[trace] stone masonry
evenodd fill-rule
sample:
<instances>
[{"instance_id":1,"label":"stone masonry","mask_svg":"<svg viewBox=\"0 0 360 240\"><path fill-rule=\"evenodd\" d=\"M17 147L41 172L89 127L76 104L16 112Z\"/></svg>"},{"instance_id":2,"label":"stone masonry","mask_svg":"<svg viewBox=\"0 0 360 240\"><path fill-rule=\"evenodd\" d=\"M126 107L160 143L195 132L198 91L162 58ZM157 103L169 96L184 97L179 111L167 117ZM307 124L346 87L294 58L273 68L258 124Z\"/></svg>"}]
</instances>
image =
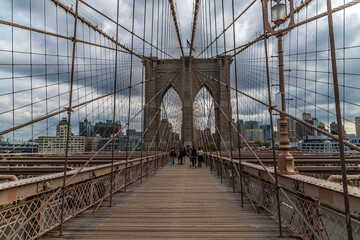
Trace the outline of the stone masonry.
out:
<instances>
[{"instance_id":1,"label":"stone masonry","mask_svg":"<svg viewBox=\"0 0 360 240\"><path fill-rule=\"evenodd\" d=\"M221 107L227 116L231 116L230 89L225 85L219 83L199 73L199 71L212 77L226 84L230 85L230 67L231 61L227 60L223 55L216 58L208 59L196 59L187 57L178 59L167 59L149 58L150 61L144 61L145 71L145 79L149 79L162 74L172 71L172 72L145 83L145 104L154 99L145 109L144 114L144 128L147 128L157 110L161 108L161 103L164 96L171 87L178 93L182 103L182 128L181 133L183 146L197 144L194 139L193 116L193 102L196 95L203 86L210 92L212 97ZM216 104L214 104L215 116L215 123L226 145L229 149L231 136L229 129L229 123L227 119ZM150 150L156 150L157 143L160 141L161 133L156 131L161 121L159 113L153 121L149 129L145 134L144 143L145 151L151 144ZM221 150L225 150L225 147L217 132L215 136L215 141L217 145ZM151 143L155 134L156 136L152 144Z\"/></svg>"}]
</instances>

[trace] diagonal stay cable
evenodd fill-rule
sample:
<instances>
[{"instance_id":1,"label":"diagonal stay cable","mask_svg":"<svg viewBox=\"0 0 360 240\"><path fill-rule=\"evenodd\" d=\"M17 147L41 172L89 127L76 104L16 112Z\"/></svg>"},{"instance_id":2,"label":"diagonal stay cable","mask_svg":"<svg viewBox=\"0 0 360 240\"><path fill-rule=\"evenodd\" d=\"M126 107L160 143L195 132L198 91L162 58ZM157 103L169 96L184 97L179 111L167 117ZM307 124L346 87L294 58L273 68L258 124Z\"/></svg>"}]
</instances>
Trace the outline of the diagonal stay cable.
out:
<instances>
[{"instance_id":1,"label":"diagonal stay cable","mask_svg":"<svg viewBox=\"0 0 360 240\"><path fill-rule=\"evenodd\" d=\"M24 123L0 132L0 136L5 134L16 130L27 126L32 124L46 119L57 115L63 113L67 111L67 109L62 109L64 110L57 111L53 113L49 114L43 116ZM129 86L124 88L123 88L116 91L117 92L112 92L98 97L88 101L72 106L72 109L74 109L101 99L126 90L130 88ZM177 70L178 69L174 69L170 71L150 78L132 85L131 87L134 87L143 83L155 80L157 78L162 77Z\"/></svg>"},{"instance_id":2,"label":"diagonal stay cable","mask_svg":"<svg viewBox=\"0 0 360 240\"><path fill-rule=\"evenodd\" d=\"M134 148L133 149L131 153L129 154L128 159L129 160L137 147L141 142L146 133L150 128L152 123L157 115L159 114L161 110L159 109L157 109L154 115L150 121L149 124L142 134L138 142ZM178 79L174 82L176 83L180 83L179 78L176 78ZM165 115L167 115L166 112L165 110ZM151 148L151 144L150 147L148 148ZM156 136L156 135L157 134L153 135Z\"/></svg>"},{"instance_id":3,"label":"diagonal stay cable","mask_svg":"<svg viewBox=\"0 0 360 240\"><path fill-rule=\"evenodd\" d=\"M330 133L307 122L296 117L273 106L271 106L267 103L264 102L254 97L250 96L250 95L239 90L237 90L233 87L231 86L227 86L231 89L255 101L279 113L283 114L292 119L310 128L311 129L315 130L337 141L340 139L337 136ZM204 73L196 69L199 73L214 81L224 85L226 86L228 85L224 83L215 78ZM344 144L360 152L360 147L348 141L344 140Z\"/></svg>"},{"instance_id":4,"label":"diagonal stay cable","mask_svg":"<svg viewBox=\"0 0 360 240\"><path fill-rule=\"evenodd\" d=\"M189 57L191 58L193 50L194 42L196 31L196 27L198 16L199 10L200 0L195 0L194 15L193 19L192 32L191 37L190 52Z\"/></svg>"},{"instance_id":5,"label":"diagonal stay cable","mask_svg":"<svg viewBox=\"0 0 360 240\"><path fill-rule=\"evenodd\" d=\"M146 61L146 58L143 56L134 52L134 51L125 46L125 45L118 42L111 37L96 26L95 26L84 18L78 15L77 14L77 19L81 20L82 22L90 27L95 31L106 37L107 39L116 44L127 51L129 53L132 55L134 55ZM60 6L62 8L67 12L75 16L75 12L70 8L69 8L58 0L51 0L56 6Z\"/></svg>"},{"instance_id":6,"label":"diagonal stay cable","mask_svg":"<svg viewBox=\"0 0 360 240\"><path fill-rule=\"evenodd\" d=\"M264 39L265 37L268 38L272 36L276 36L283 33L291 30L295 28L308 23L316 20L326 16L328 15L328 10L324 12L319 14L315 16L309 18L301 22L296 23L292 25L282 29L270 34L265 35L263 34L254 40L248 43L242 45L223 53L224 54L231 52L240 48L242 48L230 57L233 57L239 54L251 45ZM344 4L332 9L332 13L335 13L360 3L360 0L354 0L345 4Z\"/></svg>"},{"instance_id":7,"label":"diagonal stay cable","mask_svg":"<svg viewBox=\"0 0 360 240\"><path fill-rule=\"evenodd\" d=\"M174 24L178 40L178 41L180 48L182 56L185 57L183 49L181 37L178 23L177 18L177 17L174 5L173 0L169 0L170 8Z\"/></svg>"},{"instance_id":8,"label":"diagonal stay cable","mask_svg":"<svg viewBox=\"0 0 360 240\"><path fill-rule=\"evenodd\" d=\"M216 125L217 124L215 124L215 128L219 135L221 140L222 141L229 156L238 176L240 176L240 173L236 167L235 164L227 147L220 131ZM250 195L248 189L247 190L246 185L243 185L246 193L249 197L249 199L253 208L256 213L258 213L258 211L255 205L250 197ZM225 170L223 166L223 161L222 156L218 155L220 156L218 156L221 162L222 168L225 174ZM213 101L218 107L220 107L219 106L214 98ZM215 121L214 117L211 116L211 113L210 116L214 123L215 123ZM222 111L221 107L220 109L225 116L227 115ZM198 80L201 80L199 79L201 78L197 77ZM193 76L195 76L196 73L195 72ZM207 105L205 101L203 103ZM227 118L228 120L229 122L229 118ZM240 184L242 184L241 182ZM217 147L216 148L217 150Z\"/></svg>"},{"instance_id":9,"label":"diagonal stay cable","mask_svg":"<svg viewBox=\"0 0 360 240\"><path fill-rule=\"evenodd\" d=\"M274 184L276 184L277 183L275 178L274 177L270 172L268 168L266 167L258 156L248 143L247 141L238 130L235 126L230 120L219 104L214 100L215 103L228 121L231 122L232 127L234 128L237 133L247 146L250 150L251 152L258 161L259 163L267 173L270 177ZM288 195L280 185L279 184L275 187L278 187L285 197L287 199L294 209L299 215L312 232L317 238L318 239L320 239L319 235L317 233L314 229L313 227L303 215L301 212L292 201Z\"/></svg>"},{"instance_id":10,"label":"diagonal stay cable","mask_svg":"<svg viewBox=\"0 0 360 240\"><path fill-rule=\"evenodd\" d=\"M246 13L246 11L250 9L251 7L257 0L253 0L237 17L218 35L208 46L199 53L196 57L197 58L219 39L231 26L235 24L235 23L242 15Z\"/></svg>"},{"instance_id":11,"label":"diagonal stay cable","mask_svg":"<svg viewBox=\"0 0 360 240\"><path fill-rule=\"evenodd\" d=\"M123 130L129 124L157 97L160 93L170 85L175 78L180 76L180 73L176 75L168 82L170 83L167 84L156 93L153 98L150 99L137 113L131 118L129 122L124 125L115 135L113 134L110 138L104 145L101 149L96 152L91 158L84 163L82 167L81 167L68 179L67 180L65 186L67 186L75 176L79 174L85 167L88 163L92 161L112 140L112 139L117 137ZM24 225L28 224L36 215L46 207L51 200L53 200L62 189L63 188L58 188L47 200L43 202L43 205L34 212L19 225L17 229L14 229L12 233L8 235L10 240L11 239L22 229Z\"/></svg>"},{"instance_id":12,"label":"diagonal stay cable","mask_svg":"<svg viewBox=\"0 0 360 240\"><path fill-rule=\"evenodd\" d=\"M135 36L136 37L140 40L163 53L168 56L174 59L176 58L174 57L161 49L160 49L156 46L155 46L149 42L145 39L139 36L139 35L132 31L127 28L121 24L116 22L116 21L111 18L93 6L83 0L79 0L79 2L80 2L92 10L96 12L110 21L116 24L123 29L129 33Z\"/></svg>"}]
</instances>

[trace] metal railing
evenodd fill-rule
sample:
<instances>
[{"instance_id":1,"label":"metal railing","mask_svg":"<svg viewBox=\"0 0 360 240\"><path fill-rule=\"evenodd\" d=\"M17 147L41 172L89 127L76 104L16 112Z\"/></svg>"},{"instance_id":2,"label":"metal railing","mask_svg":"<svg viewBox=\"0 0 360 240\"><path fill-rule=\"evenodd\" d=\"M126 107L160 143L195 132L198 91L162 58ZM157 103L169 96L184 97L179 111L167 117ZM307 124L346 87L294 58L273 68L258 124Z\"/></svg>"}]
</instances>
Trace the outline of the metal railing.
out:
<instances>
[{"instance_id":1,"label":"metal railing","mask_svg":"<svg viewBox=\"0 0 360 240\"><path fill-rule=\"evenodd\" d=\"M339 210L323 204L317 199L304 195L282 186L287 198L280 190L280 209L282 224L287 227L295 234L303 239L343 239L347 239L346 222L345 214ZM276 187L274 183L267 178L263 172L259 171L258 175L242 170L242 180L244 193L256 207L260 207L264 209L277 220L278 212L276 200ZM233 187L234 191L240 192L241 180L239 173L241 165L237 162L232 162L227 158L209 154L205 158L206 163L211 169L218 172L218 176L225 179L228 185ZM360 239L360 221L358 217L352 215L353 239ZM295 204L297 208L311 225L318 236L315 235L289 201ZM234 168L237 168L237 172Z\"/></svg>"},{"instance_id":2,"label":"metal railing","mask_svg":"<svg viewBox=\"0 0 360 240\"><path fill-rule=\"evenodd\" d=\"M0 239L34 239L41 236L60 225L61 206L62 194L65 193L64 220L66 221L76 216L91 207L95 207L94 212L97 211L103 201L112 194L110 193L111 185L111 173L97 177L95 176L84 181L69 185L66 187L65 191L58 191L55 197L51 196L58 190L56 189L29 197L24 200L12 202L5 205L0 206L0 235ZM129 161L127 167L119 168L113 172L113 193L120 191L127 186L131 185L151 173L156 172L158 168L165 165L168 161L167 154L158 154L160 155L135 159Z\"/></svg>"}]
</instances>

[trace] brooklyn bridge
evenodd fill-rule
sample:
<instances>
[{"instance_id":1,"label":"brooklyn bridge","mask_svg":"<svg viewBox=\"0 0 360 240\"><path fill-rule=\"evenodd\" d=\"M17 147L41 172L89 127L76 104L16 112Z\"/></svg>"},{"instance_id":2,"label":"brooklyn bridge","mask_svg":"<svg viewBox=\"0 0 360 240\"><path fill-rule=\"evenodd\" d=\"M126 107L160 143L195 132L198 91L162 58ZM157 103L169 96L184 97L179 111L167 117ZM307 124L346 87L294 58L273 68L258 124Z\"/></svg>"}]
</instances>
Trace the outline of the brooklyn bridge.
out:
<instances>
[{"instance_id":1,"label":"brooklyn bridge","mask_svg":"<svg viewBox=\"0 0 360 240\"><path fill-rule=\"evenodd\" d=\"M360 4L360 0L114 0L1 0L0 13L0 239L310 239L360 239Z\"/></svg>"}]
</instances>

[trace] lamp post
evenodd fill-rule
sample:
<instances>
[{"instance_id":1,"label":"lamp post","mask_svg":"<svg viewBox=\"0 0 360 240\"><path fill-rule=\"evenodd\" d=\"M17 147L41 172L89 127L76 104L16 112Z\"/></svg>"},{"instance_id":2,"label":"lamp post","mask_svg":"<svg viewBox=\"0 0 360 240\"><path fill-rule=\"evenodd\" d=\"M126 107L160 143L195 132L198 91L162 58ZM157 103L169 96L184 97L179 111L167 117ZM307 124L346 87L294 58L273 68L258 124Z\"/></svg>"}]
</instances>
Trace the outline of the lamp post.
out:
<instances>
[{"instance_id":1,"label":"lamp post","mask_svg":"<svg viewBox=\"0 0 360 240\"><path fill-rule=\"evenodd\" d=\"M284 114L280 113L280 119L279 123L280 127L279 146L280 153L277 159L277 166L278 170L282 173L295 173L294 162L294 157L290 154L291 146L289 145L290 141L288 135L288 118ZM281 98L281 110L286 113L286 101L285 90L284 71L283 48L283 37L287 32L282 32L276 35L278 42L278 60L279 82L279 86ZM271 12L271 21L277 26L284 23L287 19L286 4L287 0L270 0ZM268 19L267 12L268 0L263 0L264 14L264 24L267 31L271 33L275 33L273 27L269 24ZM292 25L294 23L293 18L293 2L290 0L290 20L289 25Z\"/></svg>"},{"instance_id":2,"label":"lamp post","mask_svg":"<svg viewBox=\"0 0 360 240\"><path fill-rule=\"evenodd\" d=\"M278 170L283 173L295 173L294 164L294 158L290 152L291 146L289 145L290 141L288 135L288 117L281 113L280 114L280 119L279 123L280 127L279 146L280 153L277 160L278 164ZM279 66L278 64L279 74L279 85L281 96L281 110L286 113L286 102L285 89L284 74L283 51L283 38L282 34L277 36L278 42L278 60Z\"/></svg>"}]
</instances>

